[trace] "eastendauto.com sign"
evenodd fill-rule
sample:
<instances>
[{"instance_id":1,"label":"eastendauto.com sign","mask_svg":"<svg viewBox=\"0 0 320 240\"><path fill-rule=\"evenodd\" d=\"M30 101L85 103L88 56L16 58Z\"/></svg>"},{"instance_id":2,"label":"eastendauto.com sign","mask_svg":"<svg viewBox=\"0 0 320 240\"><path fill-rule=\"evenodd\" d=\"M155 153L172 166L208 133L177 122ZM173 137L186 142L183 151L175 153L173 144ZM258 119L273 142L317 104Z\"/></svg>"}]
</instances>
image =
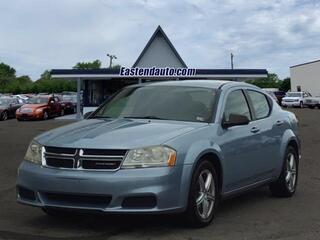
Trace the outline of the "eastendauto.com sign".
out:
<instances>
[{"instance_id":1,"label":"eastendauto.com sign","mask_svg":"<svg viewBox=\"0 0 320 240\"><path fill-rule=\"evenodd\" d=\"M142 76L162 76L173 77L190 76L194 76L196 73L196 69L186 68L173 68L169 67L159 68L155 67L147 68L141 68L139 67L131 68L121 67L119 75L122 76L138 76L136 77Z\"/></svg>"}]
</instances>

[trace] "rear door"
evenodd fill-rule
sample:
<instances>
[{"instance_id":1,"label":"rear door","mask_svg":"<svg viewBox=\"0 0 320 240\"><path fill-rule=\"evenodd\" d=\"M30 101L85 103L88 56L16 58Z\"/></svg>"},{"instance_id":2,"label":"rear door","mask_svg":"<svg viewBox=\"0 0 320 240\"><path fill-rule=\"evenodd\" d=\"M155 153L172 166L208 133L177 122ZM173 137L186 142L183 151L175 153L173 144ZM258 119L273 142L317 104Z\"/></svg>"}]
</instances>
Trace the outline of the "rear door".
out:
<instances>
[{"instance_id":1,"label":"rear door","mask_svg":"<svg viewBox=\"0 0 320 240\"><path fill-rule=\"evenodd\" d=\"M253 117L252 125L256 128L256 132L254 134L255 143L258 153L255 158L255 167L254 171L256 172L259 179L258 180L270 178L278 165L280 150L280 143L282 134L282 130L285 120L280 118L283 116L276 116L272 113L272 109L274 102L265 94L259 91L251 89L248 89L245 91L249 102Z\"/></svg>"},{"instance_id":2,"label":"rear door","mask_svg":"<svg viewBox=\"0 0 320 240\"><path fill-rule=\"evenodd\" d=\"M55 105L55 114L58 115L60 114L61 110L61 103L59 98L58 97L54 97Z\"/></svg>"}]
</instances>

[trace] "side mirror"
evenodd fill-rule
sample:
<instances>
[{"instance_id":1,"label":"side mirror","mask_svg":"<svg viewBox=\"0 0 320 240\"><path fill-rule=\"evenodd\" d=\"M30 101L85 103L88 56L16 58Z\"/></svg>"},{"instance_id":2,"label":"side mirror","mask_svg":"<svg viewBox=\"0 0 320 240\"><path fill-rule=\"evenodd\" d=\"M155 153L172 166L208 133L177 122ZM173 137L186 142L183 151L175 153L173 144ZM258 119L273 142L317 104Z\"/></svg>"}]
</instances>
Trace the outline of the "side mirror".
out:
<instances>
[{"instance_id":1,"label":"side mirror","mask_svg":"<svg viewBox=\"0 0 320 240\"><path fill-rule=\"evenodd\" d=\"M236 114L231 114L229 115L229 119L227 122L224 118L222 122L222 127L224 128L228 128L234 126L242 125L246 125L249 124L250 121L247 116Z\"/></svg>"},{"instance_id":2,"label":"side mirror","mask_svg":"<svg viewBox=\"0 0 320 240\"><path fill-rule=\"evenodd\" d=\"M90 111L90 112L85 113L83 117L84 119L88 119L93 112L94 111Z\"/></svg>"}]
</instances>

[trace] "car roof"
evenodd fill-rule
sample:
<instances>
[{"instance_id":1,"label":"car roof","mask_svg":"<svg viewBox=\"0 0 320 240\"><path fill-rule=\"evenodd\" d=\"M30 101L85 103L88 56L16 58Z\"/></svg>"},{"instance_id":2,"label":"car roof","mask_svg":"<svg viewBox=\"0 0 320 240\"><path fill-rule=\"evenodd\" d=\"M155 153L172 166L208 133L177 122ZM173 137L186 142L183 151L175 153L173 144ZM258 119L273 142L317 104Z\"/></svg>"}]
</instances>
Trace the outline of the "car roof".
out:
<instances>
[{"instance_id":1,"label":"car roof","mask_svg":"<svg viewBox=\"0 0 320 240\"><path fill-rule=\"evenodd\" d=\"M178 81L169 81L146 83L136 85L134 86L139 86L143 85L148 86L176 86L197 87L202 87L206 88L219 89L237 86L250 87L248 86L257 88L256 86L242 82L231 81L221 80L180 80Z\"/></svg>"}]
</instances>

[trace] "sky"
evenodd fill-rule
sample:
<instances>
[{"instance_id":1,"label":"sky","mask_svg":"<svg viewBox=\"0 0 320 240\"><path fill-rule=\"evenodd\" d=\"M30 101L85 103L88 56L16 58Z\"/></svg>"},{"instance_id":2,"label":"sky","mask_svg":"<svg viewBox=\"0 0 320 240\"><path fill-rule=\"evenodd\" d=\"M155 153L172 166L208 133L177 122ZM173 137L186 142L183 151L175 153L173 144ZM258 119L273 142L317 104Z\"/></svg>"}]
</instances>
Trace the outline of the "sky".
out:
<instances>
[{"instance_id":1,"label":"sky","mask_svg":"<svg viewBox=\"0 0 320 240\"><path fill-rule=\"evenodd\" d=\"M103 67L107 67L109 63L106 53L115 54L117 58L114 63L130 68L159 24L161 26L189 68L230 68L230 52L234 54L234 68L265 68L270 72L277 73L281 79L290 76L289 67L297 64L320 59L320 1L316 0L181 0L126 0L11 0L0 2L0 61L10 65L17 70L17 75L28 75L34 80L38 79L41 73L47 69L62 68L72 68L77 62L101 59Z\"/></svg>"}]
</instances>

